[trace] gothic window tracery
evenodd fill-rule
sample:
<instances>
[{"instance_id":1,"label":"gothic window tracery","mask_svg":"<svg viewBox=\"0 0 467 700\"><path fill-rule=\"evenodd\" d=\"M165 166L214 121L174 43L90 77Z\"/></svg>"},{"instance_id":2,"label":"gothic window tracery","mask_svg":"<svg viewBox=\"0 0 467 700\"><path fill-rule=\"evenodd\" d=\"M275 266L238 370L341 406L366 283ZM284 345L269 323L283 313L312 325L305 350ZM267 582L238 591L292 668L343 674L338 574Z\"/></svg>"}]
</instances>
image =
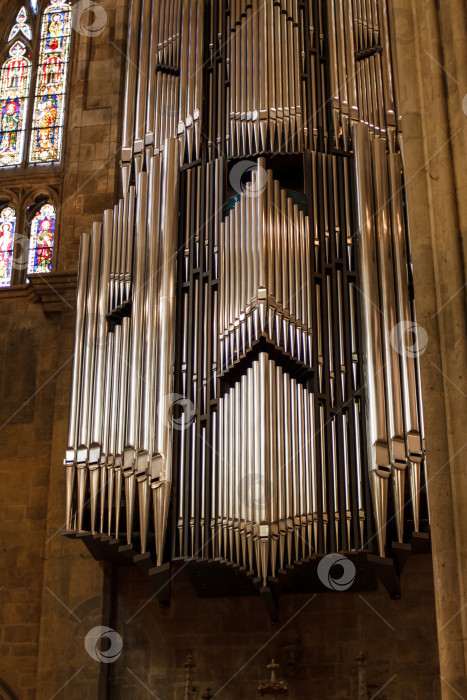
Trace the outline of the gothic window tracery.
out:
<instances>
[{"instance_id":1,"label":"gothic window tracery","mask_svg":"<svg viewBox=\"0 0 467 700\"><path fill-rule=\"evenodd\" d=\"M31 28L28 22L28 14L26 9L23 5L19 11L16 17L16 21L12 28L8 37L8 41L12 40L17 34L22 33L27 40L32 41L32 33Z\"/></svg>"},{"instance_id":2,"label":"gothic window tracery","mask_svg":"<svg viewBox=\"0 0 467 700\"><path fill-rule=\"evenodd\" d=\"M63 0L51 0L50 4L44 10L42 20L38 68L37 73L29 159L31 163L47 162L60 160L62 143L64 109L71 34L71 9L69 4Z\"/></svg>"},{"instance_id":3,"label":"gothic window tracery","mask_svg":"<svg viewBox=\"0 0 467 700\"><path fill-rule=\"evenodd\" d=\"M20 0L12 11L11 19L5 30L3 51L0 55L0 185L2 189L0 200L0 289L26 283L30 274L42 275L51 272L56 232L57 206L57 188L49 181L50 170L41 166L60 162L62 157L65 108L72 28L72 3L66 0ZM41 171L44 176L43 189L37 187L37 175ZM15 255L21 257L21 261L15 265ZM35 175L29 183L28 172Z\"/></svg>"},{"instance_id":4,"label":"gothic window tracery","mask_svg":"<svg viewBox=\"0 0 467 700\"><path fill-rule=\"evenodd\" d=\"M60 162L62 151L64 118L71 36L71 5L65 0L47 0L37 21L34 17L38 9L38 3L32 0L29 7L23 4L16 14L11 28L7 34L7 54L0 71L0 167L29 164ZM36 84L31 85L31 76L34 71ZM37 54L34 48L34 43L37 39L39 45ZM30 97L33 106L28 105Z\"/></svg>"}]
</instances>

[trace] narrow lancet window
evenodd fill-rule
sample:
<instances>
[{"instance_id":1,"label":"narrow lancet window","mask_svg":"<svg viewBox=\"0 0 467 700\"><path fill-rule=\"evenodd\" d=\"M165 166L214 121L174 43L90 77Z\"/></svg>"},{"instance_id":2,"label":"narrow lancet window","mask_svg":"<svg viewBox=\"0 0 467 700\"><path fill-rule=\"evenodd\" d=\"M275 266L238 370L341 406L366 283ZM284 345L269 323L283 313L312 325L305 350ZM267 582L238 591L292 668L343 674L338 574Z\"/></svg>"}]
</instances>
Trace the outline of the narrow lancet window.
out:
<instances>
[{"instance_id":1,"label":"narrow lancet window","mask_svg":"<svg viewBox=\"0 0 467 700\"><path fill-rule=\"evenodd\" d=\"M44 204L36 214L32 220L31 224L29 250L28 270L28 274L37 273L47 273L51 270L54 240L56 213L55 205L49 204Z\"/></svg>"},{"instance_id":2,"label":"narrow lancet window","mask_svg":"<svg viewBox=\"0 0 467 700\"><path fill-rule=\"evenodd\" d=\"M10 286L14 244L16 223L16 212L14 208L10 206L5 206L0 211L0 287Z\"/></svg>"},{"instance_id":3,"label":"narrow lancet window","mask_svg":"<svg viewBox=\"0 0 467 700\"><path fill-rule=\"evenodd\" d=\"M68 68L71 33L71 6L63 0L52 0L44 11L42 19L39 55L39 62L37 74L29 159L31 163L42 163L60 160L62 145L66 84Z\"/></svg>"},{"instance_id":4,"label":"narrow lancet window","mask_svg":"<svg viewBox=\"0 0 467 700\"><path fill-rule=\"evenodd\" d=\"M25 45L18 40L11 46L7 60L3 64L0 75L0 102L1 114L0 137L0 166L21 164L24 142L25 124L31 72L31 62L26 54L27 50Z\"/></svg>"}]
</instances>

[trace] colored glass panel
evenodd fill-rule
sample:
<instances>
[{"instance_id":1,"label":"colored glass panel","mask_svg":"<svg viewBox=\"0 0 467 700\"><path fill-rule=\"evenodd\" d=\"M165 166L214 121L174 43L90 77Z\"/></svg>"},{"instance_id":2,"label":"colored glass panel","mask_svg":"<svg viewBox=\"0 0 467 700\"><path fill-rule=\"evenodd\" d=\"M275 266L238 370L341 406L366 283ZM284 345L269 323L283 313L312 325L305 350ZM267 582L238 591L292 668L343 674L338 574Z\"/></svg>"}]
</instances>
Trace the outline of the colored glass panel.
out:
<instances>
[{"instance_id":1,"label":"colored glass panel","mask_svg":"<svg viewBox=\"0 0 467 700\"><path fill-rule=\"evenodd\" d=\"M30 0L30 4L32 9L35 15L37 12L37 0Z\"/></svg>"},{"instance_id":2,"label":"colored glass panel","mask_svg":"<svg viewBox=\"0 0 467 700\"><path fill-rule=\"evenodd\" d=\"M8 59L4 62L0 74L0 166L21 164L23 150L25 122L27 110L27 105L31 72L31 62L26 55L26 47L20 42L16 42L10 49Z\"/></svg>"},{"instance_id":3,"label":"colored glass panel","mask_svg":"<svg viewBox=\"0 0 467 700\"><path fill-rule=\"evenodd\" d=\"M0 210L0 287L9 286L11 279L11 272L16 223L16 213L14 208L7 206Z\"/></svg>"},{"instance_id":4,"label":"colored glass panel","mask_svg":"<svg viewBox=\"0 0 467 700\"><path fill-rule=\"evenodd\" d=\"M29 248L28 270L28 274L35 273L48 273L51 269L54 240L56 212L55 207L51 204L44 204L34 217L31 223L31 228Z\"/></svg>"},{"instance_id":5,"label":"colored glass panel","mask_svg":"<svg viewBox=\"0 0 467 700\"><path fill-rule=\"evenodd\" d=\"M37 77L30 149L30 162L36 163L60 160L61 155L66 85L71 35L71 8L65 0L52 0L43 13Z\"/></svg>"},{"instance_id":6,"label":"colored glass panel","mask_svg":"<svg viewBox=\"0 0 467 700\"><path fill-rule=\"evenodd\" d=\"M8 41L12 40L17 34L21 32L28 40L32 40L32 33L30 25L27 22L28 17L26 8L23 6L17 14L14 26L12 28L8 37Z\"/></svg>"}]
</instances>

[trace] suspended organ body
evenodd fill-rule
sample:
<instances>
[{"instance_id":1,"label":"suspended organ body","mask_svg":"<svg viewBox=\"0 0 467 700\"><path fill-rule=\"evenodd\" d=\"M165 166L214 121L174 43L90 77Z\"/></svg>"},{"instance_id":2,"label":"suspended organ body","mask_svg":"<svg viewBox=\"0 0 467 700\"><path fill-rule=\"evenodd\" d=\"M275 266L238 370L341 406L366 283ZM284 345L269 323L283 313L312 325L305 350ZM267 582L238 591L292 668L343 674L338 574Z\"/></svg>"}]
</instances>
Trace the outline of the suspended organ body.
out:
<instances>
[{"instance_id":1,"label":"suspended organ body","mask_svg":"<svg viewBox=\"0 0 467 700\"><path fill-rule=\"evenodd\" d=\"M122 155L123 198L82 241L80 264L67 471L67 529L109 534L152 553L158 565L176 557L221 558L255 571L263 584L285 566L317 554L367 550L384 556L388 544L418 531L427 506L419 494L424 481L424 454L417 353L407 346L406 332L414 326L401 165L385 0L274 1L133 0L131 4Z\"/></svg>"}]
</instances>

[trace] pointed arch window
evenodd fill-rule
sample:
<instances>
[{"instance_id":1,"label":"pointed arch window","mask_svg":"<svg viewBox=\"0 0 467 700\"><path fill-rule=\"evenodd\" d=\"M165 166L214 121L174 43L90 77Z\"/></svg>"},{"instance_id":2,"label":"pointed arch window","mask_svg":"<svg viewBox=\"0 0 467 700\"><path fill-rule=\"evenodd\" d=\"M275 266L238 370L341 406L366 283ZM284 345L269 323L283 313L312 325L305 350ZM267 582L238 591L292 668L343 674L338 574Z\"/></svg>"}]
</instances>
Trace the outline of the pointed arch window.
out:
<instances>
[{"instance_id":1,"label":"pointed arch window","mask_svg":"<svg viewBox=\"0 0 467 700\"><path fill-rule=\"evenodd\" d=\"M0 68L0 167L20 165L26 162L32 164L57 162L61 160L63 139L64 118L72 24L72 13L71 4L65 0L47 0L39 18L34 17L38 9L38 1L31 0L28 4L22 5L16 15L7 36L7 56ZM38 40L38 50L33 50L35 40ZM34 86L30 78L33 72L35 76Z\"/></svg>"},{"instance_id":2,"label":"pointed arch window","mask_svg":"<svg viewBox=\"0 0 467 700\"><path fill-rule=\"evenodd\" d=\"M22 160L25 135L25 125L31 73L31 62L27 55L27 48L21 41L17 41L10 47L9 56L2 66L0 76L0 102L1 112L0 135L0 166L20 164Z\"/></svg>"},{"instance_id":3,"label":"pointed arch window","mask_svg":"<svg viewBox=\"0 0 467 700\"><path fill-rule=\"evenodd\" d=\"M63 126L66 86L70 48L71 34L71 6L64 0L52 0L45 9L42 16L39 53L39 60L37 72L29 157L31 163L47 162L60 160L63 134Z\"/></svg>"},{"instance_id":4,"label":"pointed arch window","mask_svg":"<svg viewBox=\"0 0 467 700\"><path fill-rule=\"evenodd\" d=\"M16 210L12 207L8 205L0 209L0 287L10 286L14 244L15 240L16 220Z\"/></svg>"},{"instance_id":5,"label":"pointed arch window","mask_svg":"<svg viewBox=\"0 0 467 700\"><path fill-rule=\"evenodd\" d=\"M8 41L12 40L16 35L22 33L27 40L32 41L32 33L31 28L28 22L28 16L26 8L23 6L19 11L16 17L16 21L10 32L8 37Z\"/></svg>"},{"instance_id":6,"label":"pointed arch window","mask_svg":"<svg viewBox=\"0 0 467 700\"><path fill-rule=\"evenodd\" d=\"M47 203L42 206L32 219L30 231L28 269L27 274L40 273L44 274L51 271L54 242L56 214L56 209L54 205Z\"/></svg>"}]
</instances>

